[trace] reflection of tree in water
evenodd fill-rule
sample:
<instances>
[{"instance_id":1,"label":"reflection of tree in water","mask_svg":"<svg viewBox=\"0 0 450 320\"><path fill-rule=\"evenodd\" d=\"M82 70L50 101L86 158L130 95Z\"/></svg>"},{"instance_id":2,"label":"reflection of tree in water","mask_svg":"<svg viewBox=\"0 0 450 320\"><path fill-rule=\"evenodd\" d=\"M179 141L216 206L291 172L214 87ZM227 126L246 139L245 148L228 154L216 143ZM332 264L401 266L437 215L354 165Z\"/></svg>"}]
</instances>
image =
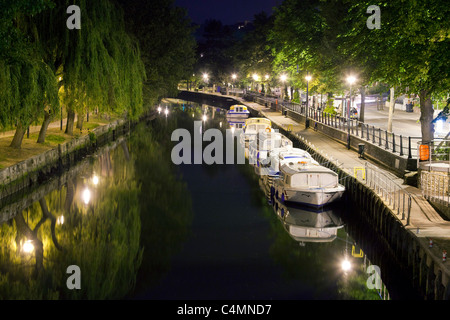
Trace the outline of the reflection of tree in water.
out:
<instances>
[{"instance_id":1,"label":"reflection of tree in water","mask_svg":"<svg viewBox=\"0 0 450 320\"><path fill-rule=\"evenodd\" d=\"M176 253L187 236L192 218L191 199L185 183L181 181L180 173L177 173L176 167L172 163L170 156L172 145L170 139L172 131L179 126L176 118L172 118L168 122L156 120L152 127L139 126L135 128L135 132L130 141L131 154L134 158L136 177L142 191L139 195L139 201L141 209L142 232L141 241L144 251L142 266L138 276L137 291L139 292L157 283L168 270L170 266L170 258Z\"/></svg>"},{"instance_id":2,"label":"reflection of tree in water","mask_svg":"<svg viewBox=\"0 0 450 320\"><path fill-rule=\"evenodd\" d=\"M141 263L142 253L140 245L139 189L135 180L131 162L126 162L124 152L119 148L112 152L108 151L99 158L105 159L95 163L91 169L67 184L59 190L55 190L22 212L17 213L14 219L0 226L0 299L48 299L52 298L75 299L97 299L122 298L133 289L137 271ZM81 270L81 290L68 290L65 282L69 276L66 272L68 265L78 265ZM91 200L87 205L79 198L84 189L90 189ZM34 248L31 252L24 252L23 244L30 240ZM92 184L92 172L99 174L99 182L97 186Z\"/></svg>"}]
</instances>

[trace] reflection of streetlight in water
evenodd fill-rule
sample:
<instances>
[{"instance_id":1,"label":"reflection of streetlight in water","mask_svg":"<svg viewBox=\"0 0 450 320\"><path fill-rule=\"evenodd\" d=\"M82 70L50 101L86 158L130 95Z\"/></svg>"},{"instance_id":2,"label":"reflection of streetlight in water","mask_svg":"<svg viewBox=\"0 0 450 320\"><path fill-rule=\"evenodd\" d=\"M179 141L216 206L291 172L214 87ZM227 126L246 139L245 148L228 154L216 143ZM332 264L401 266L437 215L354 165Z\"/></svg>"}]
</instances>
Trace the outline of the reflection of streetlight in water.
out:
<instances>
[{"instance_id":1,"label":"reflection of streetlight in water","mask_svg":"<svg viewBox=\"0 0 450 320\"><path fill-rule=\"evenodd\" d=\"M58 225L60 225L64 224L64 216L60 215L62 216L58 217L56 221Z\"/></svg>"},{"instance_id":2,"label":"reflection of streetlight in water","mask_svg":"<svg viewBox=\"0 0 450 320\"><path fill-rule=\"evenodd\" d=\"M28 254L29 253L33 252L34 250L34 246L32 242L32 240L28 240L23 244L22 248L23 252Z\"/></svg>"},{"instance_id":3,"label":"reflection of streetlight in water","mask_svg":"<svg viewBox=\"0 0 450 320\"><path fill-rule=\"evenodd\" d=\"M349 261L346 257L344 261L343 259L341 266L343 271L346 272L350 271L352 266L351 265L350 261Z\"/></svg>"},{"instance_id":4,"label":"reflection of streetlight in water","mask_svg":"<svg viewBox=\"0 0 450 320\"><path fill-rule=\"evenodd\" d=\"M91 193L89 189L88 188L84 189L84 190L82 194L82 198L83 202L87 205L89 202L91 197Z\"/></svg>"},{"instance_id":5,"label":"reflection of streetlight in water","mask_svg":"<svg viewBox=\"0 0 450 320\"><path fill-rule=\"evenodd\" d=\"M92 181L94 185L98 185L99 181L99 180L98 176L94 175L92 179Z\"/></svg>"}]
</instances>

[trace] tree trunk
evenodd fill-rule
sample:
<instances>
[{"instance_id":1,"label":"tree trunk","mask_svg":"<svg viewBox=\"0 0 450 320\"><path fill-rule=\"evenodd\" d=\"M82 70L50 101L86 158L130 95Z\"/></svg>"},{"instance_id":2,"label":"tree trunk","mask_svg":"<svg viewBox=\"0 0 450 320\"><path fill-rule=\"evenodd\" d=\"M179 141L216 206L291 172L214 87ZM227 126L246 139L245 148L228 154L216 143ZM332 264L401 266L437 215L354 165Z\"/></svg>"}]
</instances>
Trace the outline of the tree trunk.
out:
<instances>
[{"instance_id":1,"label":"tree trunk","mask_svg":"<svg viewBox=\"0 0 450 320\"><path fill-rule=\"evenodd\" d=\"M56 226L56 218L49 212L45 198L41 198L39 201L41 208L44 217L50 219L51 221L51 232L52 240L56 248L61 251L62 249L57 239L55 230Z\"/></svg>"},{"instance_id":2,"label":"tree trunk","mask_svg":"<svg viewBox=\"0 0 450 320\"><path fill-rule=\"evenodd\" d=\"M45 141L46 133L49 125L51 121L51 116L49 112L45 112L44 116L44 120L40 130L38 138L37 143L44 143Z\"/></svg>"},{"instance_id":3,"label":"tree trunk","mask_svg":"<svg viewBox=\"0 0 450 320\"><path fill-rule=\"evenodd\" d=\"M394 92L394 87L391 87L390 92L389 110L388 123L388 127L387 131L390 132L392 132L392 120L394 111L395 101Z\"/></svg>"},{"instance_id":4,"label":"tree trunk","mask_svg":"<svg viewBox=\"0 0 450 320\"><path fill-rule=\"evenodd\" d=\"M359 121L364 123L365 104L365 86L362 86L360 89L361 98L360 111L359 117Z\"/></svg>"},{"instance_id":5,"label":"tree trunk","mask_svg":"<svg viewBox=\"0 0 450 320\"><path fill-rule=\"evenodd\" d=\"M420 102L420 106L421 114L420 118L421 124L422 140L422 144L431 142L434 138L434 125L432 122L434 116L434 112L432 104L431 97L430 93L426 90L422 90L419 92Z\"/></svg>"},{"instance_id":6,"label":"tree trunk","mask_svg":"<svg viewBox=\"0 0 450 320\"><path fill-rule=\"evenodd\" d=\"M69 135L73 135L73 129L75 117L75 112L71 109L67 109L67 121L65 133Z\"/></svg>"},{"instance_id":7,"label":"tree trunk","mask_svg":"<svg viewBox=\"0 0 450 320\"><path fill-rule=\"evenodd\" d=\"M21 147L21 146L25 132L26 132L26 126L23 126L21 122L19 122L16 129L13 139L10 145L10 147L18 149L22 148Z\"/></svg>"},{"instance_id":8,"label":"tree trunk","mask_svg":"<svg viewBox=\"0 0 450 320\"><path fill-rule=\"evenodd\" d=\"M77 123L76 128L82 130L84 119L84 113L80 112L77 115Z\"/></svg>"}]
</instances>

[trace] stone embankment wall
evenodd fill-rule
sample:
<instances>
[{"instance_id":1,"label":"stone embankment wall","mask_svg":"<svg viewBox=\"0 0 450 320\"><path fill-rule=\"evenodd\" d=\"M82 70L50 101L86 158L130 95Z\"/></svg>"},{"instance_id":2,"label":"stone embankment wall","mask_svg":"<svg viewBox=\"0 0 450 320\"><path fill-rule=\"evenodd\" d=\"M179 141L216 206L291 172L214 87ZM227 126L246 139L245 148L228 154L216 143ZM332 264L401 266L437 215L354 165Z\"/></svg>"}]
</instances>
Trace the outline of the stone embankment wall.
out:
<instances>
[{"instance_id":1,"label":"stone embankment wall","mask_svg":"<svg viewBox=\"0 0 450 320\"><path fill-rule=\"evenodd\" d=\"M130 130L130 121L118 120L112 123L98 127L90 131L90 134L83 136L60 145L56 148L52 149L11 166L0 170L0 200L13 195L24 189L29 188L43 182L51 175L60 172L88 154L98 147L102 146L111 141L113 141Z\"/></svg>"},{"instance_id":2,"label":"stone embankment wall","mask_svg":"<svg viewBox=\"0 0 450 320\"><path fill-rule=\"evenodd\" d=\"M412 281L412 285L423 298L429 300L450 300L450 275L443 262L432 253L425 238L419 238L412 232L406 229L396 215L374 190L369 188L347 172L342 169L329 159L308 145L296 136L280 127L280 131L293 141L297 142L301 148L307 151L320 163L338 173L341 183L345 186L352 203L359 208L360 218L366 220L383 239L386 243L391 256L395 257L402 273ZM390 268L390 262L381 262L383 268ZM384 283L389 287L389 279L383 279Z\"/></svg>"}]
</instances>

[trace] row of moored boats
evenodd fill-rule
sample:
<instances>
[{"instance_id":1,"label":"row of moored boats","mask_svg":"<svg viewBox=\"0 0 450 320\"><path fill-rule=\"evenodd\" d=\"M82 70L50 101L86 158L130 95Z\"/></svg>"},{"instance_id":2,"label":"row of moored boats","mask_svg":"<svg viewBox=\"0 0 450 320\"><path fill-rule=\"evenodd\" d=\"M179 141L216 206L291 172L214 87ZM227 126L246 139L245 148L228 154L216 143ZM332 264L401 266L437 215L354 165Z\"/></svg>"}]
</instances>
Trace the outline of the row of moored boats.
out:
<instances>
[{"instance_id":1,"label":"row of moored boats","mask_svg":"<svg viewBox=\"0 0 450 320\"><path fill-rule=\"evenodd\" d=\"M338 201L345 191L345 187L339 183L339 178L337 173L315 161L307 151L294 147L292 141L282 134L273 129L271 121L265 118L246 118L240 136L240 143L245 146L245 154L250 164L254 165L256 171L264 182L265 189L273 201L278 200L282 203L296 203L319 208ZM234 110L239 110L241 116L248 112L246 106L233 106L227 114L230 119Z\"/></svg>"}]
</instances>

